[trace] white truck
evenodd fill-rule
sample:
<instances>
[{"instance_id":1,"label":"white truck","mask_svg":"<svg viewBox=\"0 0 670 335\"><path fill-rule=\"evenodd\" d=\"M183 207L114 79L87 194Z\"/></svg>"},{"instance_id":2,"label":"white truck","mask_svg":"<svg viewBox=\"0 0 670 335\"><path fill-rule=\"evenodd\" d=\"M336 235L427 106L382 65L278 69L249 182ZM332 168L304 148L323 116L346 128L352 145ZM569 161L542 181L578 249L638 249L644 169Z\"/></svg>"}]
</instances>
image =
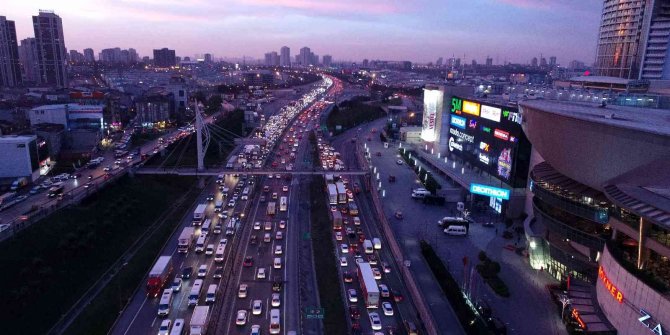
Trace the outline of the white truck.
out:
<instances>
[{"instance_id":1,"label":"white truck","mask_svg":"<svg viewBox=\"0 0 670 335\"><path fill-rule=\"evenodd\" d=\"M193 227L185 227L180 235L178 239L178 252L181 253L188 253L188 251L192 243L195 233L195 228Z\"/></svg>"},{"instance_id":2,"label":"white truck","mask_svg":"<svg viewBox=\"0 0 670 335\"><path fill-rule=\"evenodd\" d=\"M337 196L338 202L341 204L346 204L347 202L346 188L343 182L339 181L336 184Z\"/></svg>"},{"instance_id":3,"label":"white truck","mask_svg":"<svg viewBox=\"0 0 670 335\"><path fill-rule=\"evenodd\" d=\"M190 324L190 335L202 335L206 334L207 329L209 321L209 312L210 306L195 306L191 319Z\"/></svg>"},{"instance_id":4,"label":"white truck","mask_svg":"<svg viewBox=\"0 0 670 335\"><path fill-rule=\"evenodd\" d=\"M362 288L364 301L367 308L378 308L380 295L378 286L373 273L371 267L369 263L362 262L358 264L358 276L361 287Z\"/></svg>"},{"instance_id":5,"label":"white truck","mask_svg":"<svg viewBox=\"0 0 670 335\"><path fill-rule=\"evenodd\" d=\"M205 216L205 212L207 205L208 204L199 204L194 211L193 218L193 225L201 225L203 221Z\"/></svg>"},{"instance_id":6,"label":"white truck","mask_svg":"<svg viewBox=\"0 0 670 335\"><path fill-rule=\"evenodd\" d=\"M334 184L329 183L328 185L327 183L329 197L329 201L331 205L336 205L338 202L338 194L336 185Z\"/></svg>"}]
</instances>

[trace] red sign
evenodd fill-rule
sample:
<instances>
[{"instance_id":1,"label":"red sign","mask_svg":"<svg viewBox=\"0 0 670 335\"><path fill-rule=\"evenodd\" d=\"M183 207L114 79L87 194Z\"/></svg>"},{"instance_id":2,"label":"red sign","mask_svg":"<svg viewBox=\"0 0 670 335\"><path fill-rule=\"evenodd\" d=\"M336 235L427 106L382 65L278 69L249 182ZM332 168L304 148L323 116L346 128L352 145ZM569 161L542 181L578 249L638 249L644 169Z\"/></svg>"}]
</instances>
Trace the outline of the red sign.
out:
<instances>
[{"instance_id":1,"label":"red sign","mask_svg":"<svg viewBox=\"0 0 670 335\"><path fill-rule=\"evenodd\" d=\"M572 316L578 323L581 329L586 329L586 325L584 321L581 318L577 309L573 309L571 315L572 313Z\"/></svg>"},{"instance_id":2,"label":"red sign","mask_svg":"<svg viewBox=\"0 0 670 335\"><path fill-rule=\"evenodd\" d=\"M495 129L494 131L494 135L495 137L506 141L509 140L510 135L509 132L504 131L499 129Z\"/></svg>"},{"instance_id":3,"label":"red sign","mask_svg":"<svg viewBox=\"0 0 670 335\"><path fill-rule=\"evenodd\" d=\"M620 291L618 289L610 280L607 276L602 266L599 266L598 274L605 287L610 293L619 303L623 303L623 293Z\"/></svg>"}]
</instances>

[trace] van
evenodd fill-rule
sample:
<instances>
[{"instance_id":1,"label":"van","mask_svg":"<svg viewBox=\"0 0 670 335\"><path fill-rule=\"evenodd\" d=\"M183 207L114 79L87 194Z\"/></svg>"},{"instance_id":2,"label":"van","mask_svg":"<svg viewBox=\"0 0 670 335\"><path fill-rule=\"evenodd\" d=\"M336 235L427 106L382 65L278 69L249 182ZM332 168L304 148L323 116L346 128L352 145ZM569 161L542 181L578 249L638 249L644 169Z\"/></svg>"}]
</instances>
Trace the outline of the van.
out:
<instances>
[{"instance_id":1,"label":"van","mask_svg":"<svg viewBox=\"0 0 670 335\"><path fill-rule=\"evenodd\" d=\"M206 219L202 225L201 228L201 233L203 236L209 233L211 225L211 219Z\"/></svg>"},{"instance_id":2,"label":"van","mask_svg":"<svg viewBox=\"0 0 670 335\"><path fill-rule=\"evenodd\" d=\"M270 334L279 334L281 329L280 328L280 310L276 308L274 308L270 310L270 323L269 330Z\"/></svg>"},{"instance_id":3,"label":"van","mask_svg":"<svg viewBox=\"0 0 670 335\"><path fill-rule=\"evenodd\" d=\"M216 250L215 256L214 260L216 261L214 262L223 262L224 259L225 245L219 245Z\"/></svg>"},{"instance_id":4,"label":"van","mask_svg":"<svg viewBox=\"0 0 670 335\"><path fill-rule=\"evenodd\" d=\"M210 284L208 288L205 300L206 303L214 303L216 298L217 288L218 288L217 284Z\"/></svg>"},{"instance_id":5,"label":"van","mask_svg":"<svg viewBox=\"0 0 670 335\"><path fill-rule=\"evenodd\" d=\"M463 236L467 235L467 229L465 226L459 225L451 225L444 229L444 233L455 236Z\"/></svg>"},{"instance_id":6,"label":"van","mask_svg":"<svg viewBox=\"0 0 670 335\"><path fill-rule=\"evenodd\" d=\"M374 249L379 250L382 248L381 244L381 240L378 238L373 238L372 241Z\"/></svg>"},{"instance_id":7,"label":"van","mask_svg":"<svg viewBox=\"0 0 670 335\"><path fill-rule=\"evenodd\" d=\"M364 251L366 254L371 254L374 252L373 245L371 241L367 239L366 239L363 241Z\"/></svg>"},{"instance_id":8,"label":"van","mask_svg":"<svg viewBox=\"0 0 670 335\"><path fill-rule=\"evenodd\" d=\"M171 332L168 334L173 335L182 335L184 334L185 320L183 319L176 319L174 322Z\"/></svg>"},{"instance_id":9,"label":"van","mask_svg":"<svg viewBox=\"0 0 670 335\"><path fill-rule=\"evenodd\" d=\"M197 240L196 242L195 251L196 253L201 252L203 252L205 247L206 235L200 235Z\"/></svg>"},{"instance_id":10,"label":"van","mask_svg":"<svg viewBox=\"0 0 670 335\"><path fill-rule=\"evenodd\" d=\"M427 196L431 195L431 192L425 189L416 189L412 191L411 197L415 199L422 199L426 197Z\"/></svg>"},{"instance_id":11,"label":"van","mask_svg":"<svg viewBox=\"0 0 670 335\"><path fill-rule=\"evenodd\" d=\"M203 283L203 279L196 279L192 287L188 297L188 304L189 306L193 306L197 305L199 298L199 297Z\"/></svg>"},{"instance_id":12,"label":"van","mask_svg":"<svg viewBox=\"0 0 670 335\"><path fill-rule=\"evenodd\" d=\"M215 212L221 212L222 210L223 204L223 200L216 200L215 205Z\"/></svg>"},{"instance_id":13,"label":"van","mask_svg":"<svg viewBox=\"0 0 670 335\"><path fill-rule=\"evenodd\" d=\"M167 288L169 289L164 289L158 307L158 316L166 316L169 314L173 296L173 292L171 288Z\"/></svg>"},{"instance_id":14,"label":"van","mask_svg":"<svg viewBox=\"0 0 670 335\"><path fill-rule=\"evenodd\" d=\"M274 258L274 263L273 267L276 269L281 269L282 265L281 258L277 257Z\"/></svg>"}]
</instances>

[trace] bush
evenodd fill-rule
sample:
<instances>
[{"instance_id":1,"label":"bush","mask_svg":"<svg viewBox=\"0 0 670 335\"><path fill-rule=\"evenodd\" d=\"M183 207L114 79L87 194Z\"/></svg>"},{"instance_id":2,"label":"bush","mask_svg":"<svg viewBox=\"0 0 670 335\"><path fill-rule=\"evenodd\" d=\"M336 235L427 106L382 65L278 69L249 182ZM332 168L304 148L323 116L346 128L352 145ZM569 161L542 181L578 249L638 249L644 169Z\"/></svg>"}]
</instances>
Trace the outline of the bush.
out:
<instances>
[{"instance_id":1,"label":"bush","mask_svg":"<svg viewBox=\"0 0 670 335\"><path fill-rule=\"evenodd\" d=\"M498 276L501 268L499 263L491 260L484 251L479 251L478 257L481 263L476 265L477 270L484 280L493 290L497 294L503 297L509 297L510 295L509 290L507 286Z\"/></svg>"}]
</instances>

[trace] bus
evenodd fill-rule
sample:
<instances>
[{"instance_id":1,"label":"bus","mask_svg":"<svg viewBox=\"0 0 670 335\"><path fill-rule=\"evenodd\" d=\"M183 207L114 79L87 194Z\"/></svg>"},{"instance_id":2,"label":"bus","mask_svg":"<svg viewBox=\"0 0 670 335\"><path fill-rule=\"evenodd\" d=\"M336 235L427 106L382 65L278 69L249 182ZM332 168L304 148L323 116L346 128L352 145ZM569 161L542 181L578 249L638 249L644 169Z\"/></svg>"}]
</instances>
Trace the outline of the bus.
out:
<instances>
[{"instance_id":1,"label":"bus","mask_svg":"<svg viewBox=\"0 0 670 335\"><path fill-rule=\"evenodd\" d=\"M201 234L209 234L211 223L211 219L206 219L201 227Z\"/></svg>"},{"instance_id":2,"label":"bus","mask_svg":"<svg viewBox=\"0 0 670 335\"><path fill-rule=\"evenodd\" d=\"M49 198L53 198L57 196L62 194L64 190L64 186L62 182L57 182L59 183L54 183L48 192L48 196Z\"/></svg>"},{"instance_id":3,"label":"bus","mask_svg":"<svg viewBox=\"0 0 670 335\"><path fill-rule=\"evenodd\" d=\"M287 198L286 196L282 196L280 199L280 211L287 211Z\"/></svg>"},{"instance_id":4,"label":"bus","mask_svg":"<svg viewBox=\"0 0 670 335\"><path fill-rule=\"evenodd\" d=\"M276 203L274 202L268 202L267 209L267 215L275 215L276 213Z\"/></svg>"}]
</instances>

